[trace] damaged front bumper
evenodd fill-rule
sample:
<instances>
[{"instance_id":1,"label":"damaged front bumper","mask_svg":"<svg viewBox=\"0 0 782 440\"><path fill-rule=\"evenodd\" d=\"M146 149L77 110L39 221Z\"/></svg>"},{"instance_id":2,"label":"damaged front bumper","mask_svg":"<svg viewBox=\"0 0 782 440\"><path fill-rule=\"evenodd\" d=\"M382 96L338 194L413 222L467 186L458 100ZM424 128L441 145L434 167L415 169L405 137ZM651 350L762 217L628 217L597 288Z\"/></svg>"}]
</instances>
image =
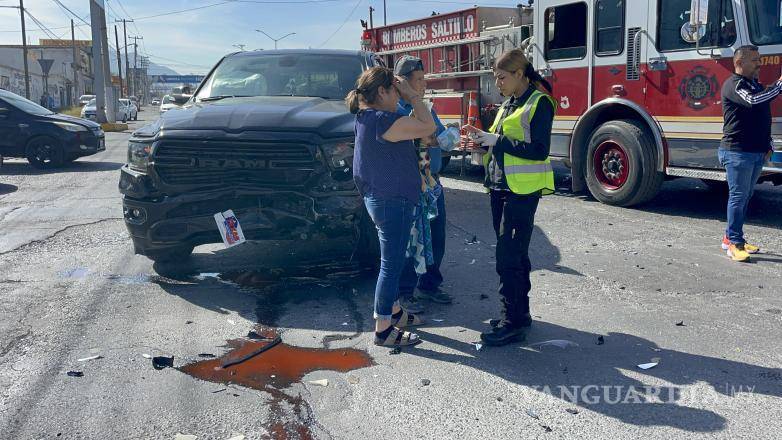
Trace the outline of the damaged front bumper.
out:
<instances>
[{"instance_id":1,"label":"damaged front bumper","mask_svg":"<svg viewBox=\"0 0 782 440\"><path fill-rule=\"evenodd\" d=\"M217 213L231 209L235 213L248 240L260 240L319 239L351 236L355 231L355 223L363 208L362 199L355 190L331 191L318 192L301 189L285 189L237 188L208 190L176 195L154 195L154 186L148 175L134 171L126 165L122 170L120 189L123 194L123 207L125 223L133 241L136 254L146 255L177 248L223 242L213 216Z\"/></svg>"}]
</instances>

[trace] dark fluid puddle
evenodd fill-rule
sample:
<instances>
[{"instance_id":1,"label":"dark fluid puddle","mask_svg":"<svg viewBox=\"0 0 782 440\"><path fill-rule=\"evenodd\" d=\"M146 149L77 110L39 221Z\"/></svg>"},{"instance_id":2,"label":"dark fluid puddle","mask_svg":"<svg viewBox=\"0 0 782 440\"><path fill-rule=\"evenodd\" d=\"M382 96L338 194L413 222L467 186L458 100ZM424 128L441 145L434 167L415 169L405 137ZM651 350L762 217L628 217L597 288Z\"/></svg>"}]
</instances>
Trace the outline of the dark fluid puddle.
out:
<instances>
[{"instance_id":1,"label":"dark fluid puddle","mask_svg":"<svg viewBox=\"0 0 782 440\"><path fill-rule=\"evenodd\" d=\"M312 427L317 424L306 401L300 396L291 396L280 390L301 381L304 376L312 371L325 370L345 372L376 365L367 352L348 348L342 349L308 348L296 347L281 342L275 329L262 329L250 334L261 339L237 339L228 341L227 346L232 349L222 357L194 362L178 369L184 373L203 380L223 384L235 384L267 392L271 395L270 405L271 417L266 426L271 439L313 439Z\"/></svg>"}]
</instances>

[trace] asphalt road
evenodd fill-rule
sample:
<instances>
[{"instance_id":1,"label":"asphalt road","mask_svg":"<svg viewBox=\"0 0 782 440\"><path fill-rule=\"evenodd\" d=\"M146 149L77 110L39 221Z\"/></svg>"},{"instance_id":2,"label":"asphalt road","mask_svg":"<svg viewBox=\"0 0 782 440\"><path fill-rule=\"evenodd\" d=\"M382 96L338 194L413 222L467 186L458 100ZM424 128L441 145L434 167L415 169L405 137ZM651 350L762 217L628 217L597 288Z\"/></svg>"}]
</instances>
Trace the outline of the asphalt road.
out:
<instances>
[{"instance_id":1,"label":"asphalt road","mask_svg":"<svg viewBox=\"0 0 782 440\"><path fill-rule=\"evenodd\" d=\"M782 398L782 286L782 188L759 185L745 232L766 250L750 264L733 264L720 249L724 201L696 180L667 181L659 198L637 210L611 207L564 192L541 201L531 252L534 264L532 305L536 321L526 342L501 348L477 347L473 343L499 309L488 202L474 170L461 178L455 161L447 172L448 242L444 265L445 287L457 299L454 305L428 307L430 324L419 331L425 343L397 354L372 346L372 274L353 277L350 266L310 273L290 267L344 259L342 243L249 243L228 251L217 245L198 247L191 261L179 267L154 267L148 259L134 255L124 226L117 184L129 133L112 133L107 136L107 151L54 171L36 171L22 160L8 160L0 176L0 438L171 438L180 433L224 440L240 433L249 438L453 438L478 439L559 438L775 439L782 430L779 409ZM255 357L251 367L221 370L213 364L232 349L226 344L261 326L276 328L285 344ZM173 368L155 369L146 356L174 356ZM636 365L655 361L658 365L645 371ZM279 277L280 269L287 271L285 282L268 280ZM140 118L152 118L156 113L147 107ZM68 371L81 371L84 377L67 376ZM552 340L566 348L537 343Z\"/></svg>"}]
</instances>

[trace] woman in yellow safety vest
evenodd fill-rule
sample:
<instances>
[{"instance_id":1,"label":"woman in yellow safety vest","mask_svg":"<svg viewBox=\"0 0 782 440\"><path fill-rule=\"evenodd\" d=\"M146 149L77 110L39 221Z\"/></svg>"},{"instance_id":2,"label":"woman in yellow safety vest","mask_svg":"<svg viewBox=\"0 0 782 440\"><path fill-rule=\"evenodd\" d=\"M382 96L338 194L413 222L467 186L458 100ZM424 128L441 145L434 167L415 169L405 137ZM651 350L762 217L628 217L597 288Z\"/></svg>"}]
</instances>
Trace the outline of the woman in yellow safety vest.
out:
<instances>
[{"instance_id":1,"label":"woman in yellow safety vest","mask_svg":"<svg viewBox=\"0 0 782 440\"><path fill-rule=\"evenodd\" d=\"M549 157L551 131L556 105L552 97L550 84L537 73L521 50L516 49L505 53L497 60L494 69L495 82L502 95L509 98L502 104L488 133L470 125L463 127L468 135L487 152L484 157L485 175L484 184L490 193L493 224L497 238L496 257L496 270L500 278L499 292L501 296L502 317L491 321L491 329L481 334L481 339L488 345L503 345L524 339L532 321L529 306L530 277L531 265L528 253L537 208L541 196L554 192L554 179Z\"/></svg>"}]
</instances>

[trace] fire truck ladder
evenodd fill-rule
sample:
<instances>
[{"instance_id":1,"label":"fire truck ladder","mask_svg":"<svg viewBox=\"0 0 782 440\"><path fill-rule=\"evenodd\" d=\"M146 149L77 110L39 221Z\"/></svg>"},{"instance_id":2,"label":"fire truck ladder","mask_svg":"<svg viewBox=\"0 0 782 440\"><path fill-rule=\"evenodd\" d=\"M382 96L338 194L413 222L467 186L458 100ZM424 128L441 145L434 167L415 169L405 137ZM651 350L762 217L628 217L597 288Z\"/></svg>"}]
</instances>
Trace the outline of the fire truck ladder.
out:
<instances>
[{"instance_id":1,"label":"fire truck ladder","mask_svg":"<svg viewBox=\"0 0 782 440\"><path fill-rule=\"evenodd\" d=\"M495 36L483 36L472 38L438 43L434 43L379 52L376 54L380 56L387 56L405 53L413 54L417 53L419 57L421 51L428 51L429 58L428 69L426 73L426 79L435 79L456 78L491 74L493 70L485 68L463 71L461 70L465 65L473 68L478 64L485 66L490 65L490 60L486 59L482 60L480 56L476 57L472 49L472 44L479 43L490 43L499 39ZM448 59L440 59L440 71L434 71L434 49L441 48L453 49L455 52L455 66L456 71L450 72L445 71L445 67ZM460 48L467 44L468 60L463 63Z\"/></svg>"}]
</instances>

